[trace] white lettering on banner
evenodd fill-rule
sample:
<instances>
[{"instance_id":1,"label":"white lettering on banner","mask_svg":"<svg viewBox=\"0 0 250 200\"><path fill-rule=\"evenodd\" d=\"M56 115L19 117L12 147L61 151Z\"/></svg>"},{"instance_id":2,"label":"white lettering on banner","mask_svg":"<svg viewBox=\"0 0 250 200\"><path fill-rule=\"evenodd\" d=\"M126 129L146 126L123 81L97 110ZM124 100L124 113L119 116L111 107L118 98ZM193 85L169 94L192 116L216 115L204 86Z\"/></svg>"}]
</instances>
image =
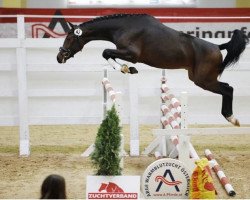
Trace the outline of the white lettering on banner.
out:
<instances>
[{"instance_id":1,"label":"white lettering on banner","mask_svg":"<svg viewBox=\"0 0 250 200\"><path fill-rule=\"evenodd\" d=\"M138 199L138 194L136 193L88 193L88 199Z\"/></svg>"},{"instance_id":2,"label":"white lettering on banner","mask_svg":"<svg viewBox=\"0 0 250 200\"><path fill-rule=\"evenodd\" d=\"M140 191L140 176L87 176L86 193L86 199L135 199L139 199Z\"/></svg>"}]
</instances>

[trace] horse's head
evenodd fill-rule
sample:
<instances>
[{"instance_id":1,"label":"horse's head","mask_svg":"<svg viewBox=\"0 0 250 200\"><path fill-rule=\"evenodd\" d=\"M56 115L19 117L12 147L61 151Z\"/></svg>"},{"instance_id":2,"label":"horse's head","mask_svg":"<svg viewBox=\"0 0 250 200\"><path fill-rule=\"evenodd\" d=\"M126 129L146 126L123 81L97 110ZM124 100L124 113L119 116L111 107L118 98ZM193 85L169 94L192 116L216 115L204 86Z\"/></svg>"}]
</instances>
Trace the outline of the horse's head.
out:
<instances>
[{"instance_id":1,"label":"horse's head","mask_svg":"<svg viewBox=\"0 0 250 200\"><path fill-rule=\"evenodd\" d=\"M108 185L109 184L102 183L98 191L101 192L104 190L106 191L106 189Z\"/></svg>"},{"instance_id":2,"label":"horse's head","mask_svg":"<svg viewBox=\"0 0 250 200\"><path fill-rule=\"evenodd\" d=\"M71 28L66 37L62 47L59 48L59 52L57 56L57 59L58 63L65 63L69 58L74 57L74 56L77 52L81 51L83 47L86 43L83 36L84 34L84 27L83 27L71 24L73 23L68 22Z\"/></svg>"}]
</instances>

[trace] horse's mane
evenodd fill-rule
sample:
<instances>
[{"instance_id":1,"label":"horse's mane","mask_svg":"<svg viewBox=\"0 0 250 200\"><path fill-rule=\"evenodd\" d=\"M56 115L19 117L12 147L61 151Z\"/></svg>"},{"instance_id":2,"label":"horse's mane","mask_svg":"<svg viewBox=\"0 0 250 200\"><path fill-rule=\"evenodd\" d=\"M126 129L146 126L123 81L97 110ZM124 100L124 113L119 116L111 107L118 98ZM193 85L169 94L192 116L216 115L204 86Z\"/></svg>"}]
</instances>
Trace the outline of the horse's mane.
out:
<instances>
[{"instance_id":1,"label":"horse's mane","mask_svg":"<svg viewBox=\"0 0 250 200\"><path fill-rule=\"evenodd\" d=\"M145 16L148 14L111 14L113 15L109 15L98 17L86 22L84 22L80 25L86 25L88 24L97 22L111 19L116 19L128 17L137 16Z\"/></svg>"}]
</instances>

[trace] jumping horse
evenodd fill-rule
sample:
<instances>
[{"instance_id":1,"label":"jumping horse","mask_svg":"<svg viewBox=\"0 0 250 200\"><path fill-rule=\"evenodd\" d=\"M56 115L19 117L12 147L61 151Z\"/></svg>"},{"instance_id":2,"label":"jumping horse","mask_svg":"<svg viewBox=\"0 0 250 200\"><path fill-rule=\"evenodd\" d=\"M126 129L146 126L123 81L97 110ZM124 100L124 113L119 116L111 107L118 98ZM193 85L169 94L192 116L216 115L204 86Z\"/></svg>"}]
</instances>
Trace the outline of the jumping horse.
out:
<instances>
[{"instance_id":1,"label":"jumping horse","mask_svg":"<svg viewBox=\"0 0 250 200\"><path fill-rule=\"evenodd\" d=\"M133 74L138 72L135 67L130 67L121 64L116 61L117 58L123 60L128 61L134 64L138 62L146 64L153 67L164 69L186 69L190 80L200 87L211 92L222 95L222 107L221 112L224 117L235 126L240 126L239 120L234 117L232 108L233 96L233 87L226 83L218 81L218 79L225 69L238 61L241 54L250 40L239 30L234 30L232 38L229 42L219 45L214 44L209 42L172 29L164 25L158 19L146 14L116 14L96 18L78 25L74 25L68 21L71 28L67 35L62 47L59 48L59 52L56 59L60 63L64 63L82 49L86 43L95 40L102 40L109 41L116 45L116 49L105 49L102 55L115 69L119 69L124 73L129 73ZM227 54L224 59L220 50L227 50Z\"/></svg>"}]
</instances>

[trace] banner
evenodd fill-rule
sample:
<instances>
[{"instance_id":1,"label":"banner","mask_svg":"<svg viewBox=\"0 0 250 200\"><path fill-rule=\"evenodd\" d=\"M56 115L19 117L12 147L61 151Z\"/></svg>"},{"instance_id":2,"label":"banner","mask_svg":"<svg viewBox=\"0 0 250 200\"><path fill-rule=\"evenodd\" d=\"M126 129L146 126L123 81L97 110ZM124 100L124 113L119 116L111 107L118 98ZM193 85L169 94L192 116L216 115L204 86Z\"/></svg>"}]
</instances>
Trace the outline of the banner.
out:
<instances>
[{"instance_id":1,"label":"banner","mask_svg":"<svg viewBox=\"0 0 250 200\"><path fill-rule=\"evenodd\" d=\"M129 200L135 199L139 199L140 193L140 176L87 176L86 193L86 199L131 199Z\"/></svg>"},{"instance_id":2,"label":"banner","mask_svg":"<svg viewBox=\"0 0 250 200\"><path fill-rule=\"evenodd\" d=\"M150 164L144 172L142 176L141 181L142 192L146 199L187 199L189 195L189 185L192 173L187 167L184 163L178 160L169 158L163 158L156 161Z\"/></svg>"},{"instance_id":3,"label":"banner","mask_svg":"<svg viewBox=\"0 0 250 200\"><path fill-rule=\"evenodd\" d=\"M12 15L12 17L0 17L0 38L17 38L17 19L14 15L19 15L21 14L25 16L25 34L26 38L49 38L64 37L70 28L67 21L77 24L83 23L96 17L117 13L147 13L156 17L164 24L172 28L199 38L231 38L233 30L238 29L242 30L250 38L250 8L242 9L235 9L229 8L225 9L219 8L215 9L207 8L144 8L141 9L137 8L101 8L65 9L0 9L0 14L5 15ZM70 16L76 16L76 18L68 17ZM49 18L45 16L49 14Z\"/></svg>"}]
</instances>

